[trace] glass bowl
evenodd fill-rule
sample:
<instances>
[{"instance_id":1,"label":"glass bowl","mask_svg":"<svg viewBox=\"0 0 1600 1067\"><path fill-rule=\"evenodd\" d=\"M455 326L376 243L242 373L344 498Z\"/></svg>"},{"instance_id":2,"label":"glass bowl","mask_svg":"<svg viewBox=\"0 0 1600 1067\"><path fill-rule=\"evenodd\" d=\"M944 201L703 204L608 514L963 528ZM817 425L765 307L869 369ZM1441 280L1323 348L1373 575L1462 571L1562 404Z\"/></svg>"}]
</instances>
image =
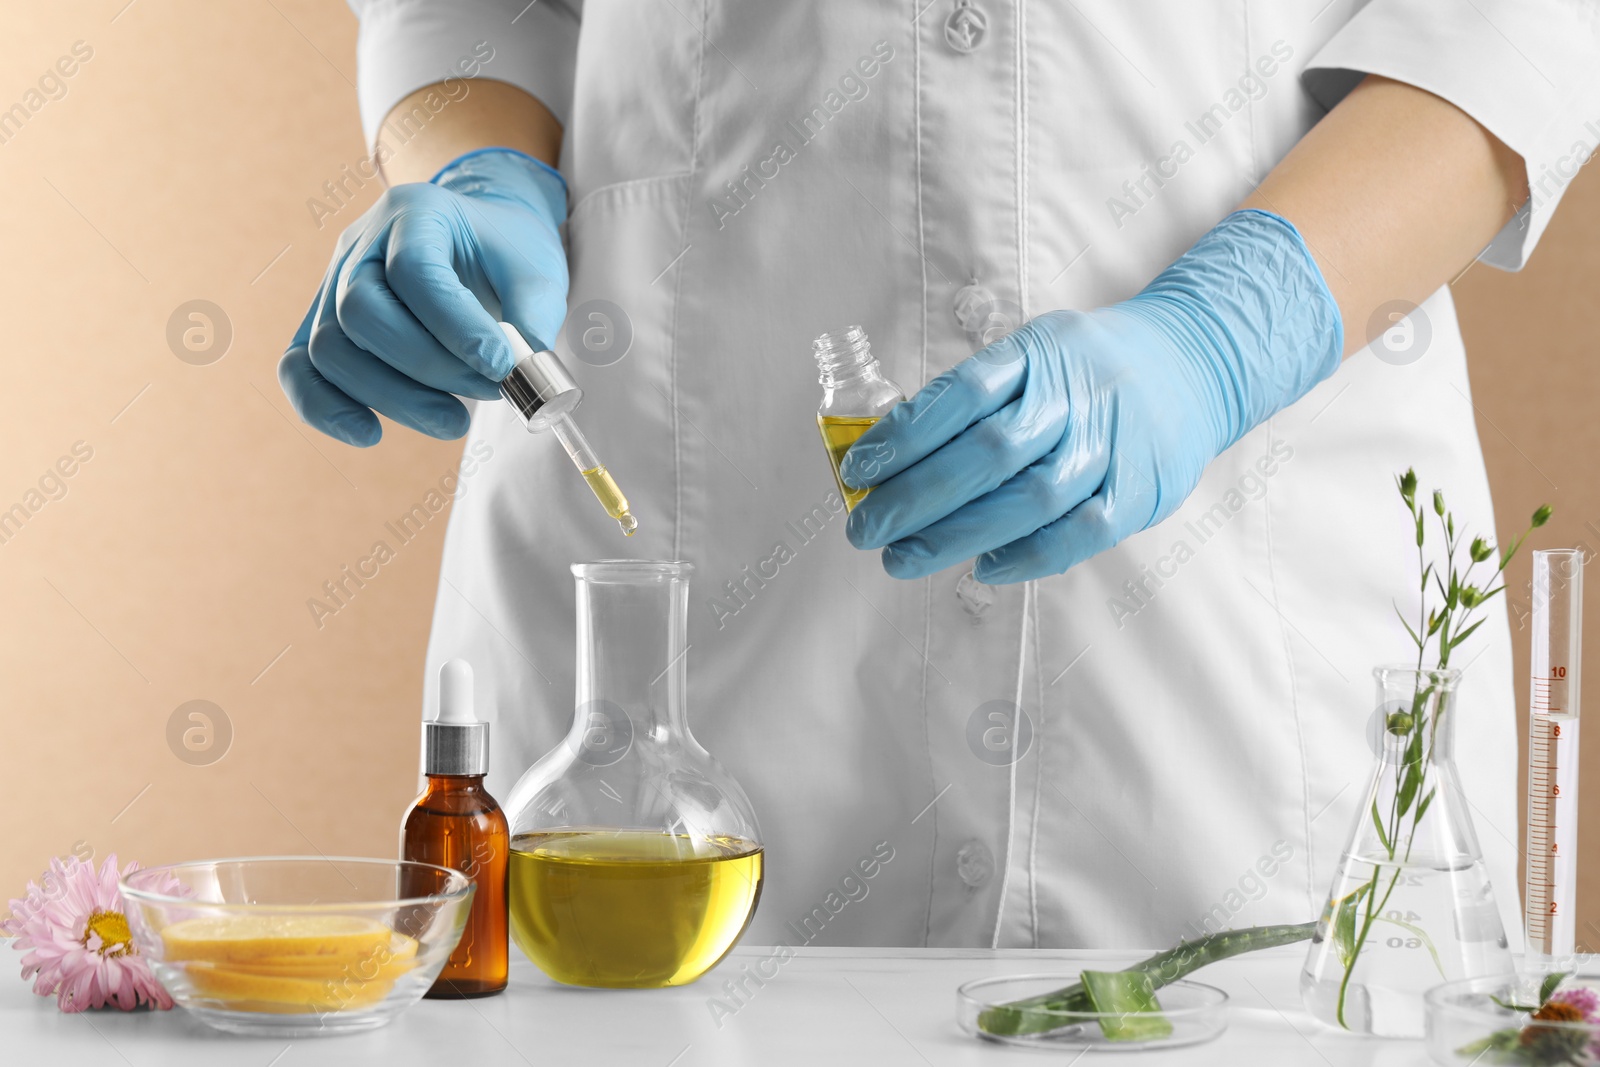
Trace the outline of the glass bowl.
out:
<instances>
[{"instance_id":1,"label":"glass bowl","mask_svg":"<svg viewBox=\"0 0 1600 1067\"><path fill-rule=\"evenodd\" d=\"M1106 1034L1139 1018L1138 1014L1114 1012L1050 1011L1053 1027L1047 1031L1020 1035L992 1034L979 1027L980 1017L988 1011L1016 1001L1039 996L1079 982L1079 974L1058 973L999 977L968 982L957 989L957 1020L967 1034L990 1041L1027 1047L1058 1050L1132 1051L1199 1044L1216 1038L1227 1028L1227 993L1214 987L1190 981L1175 981L1156 991L1161 1008L1159 1015L1170 1024L1170 1031L1143 1037L1129 1034L1114 1040Z\"/></svg>"},{"instance_id":2,"label":"glass bowl","mask_svg":"<svg viewBox=\"0 0 1600 1067\"><path fill-rule=\"evenodd\" d=\"M1432 1062L1450 1067L1472 1064L1488 1067L1499 1064L1535 1065L1600 1062L1600 1022L1594 1021L1600 1001L1600 974L1591 972L1572 975L1563 980L1552 999L1573 1002L1567 1010L1546 1012L1570 1017L1570 1021L1557 1018L1534 1018L1531 1012L1519 1008L1539 1005L1540 974L1510 974L1461 980L1434 987L1425 994L1426 1044Z\"/></svg>"},{"instance_id":3,"label":"glass bowl","mask_svg":"<svg viewBox=\"0 0 1600 1067\"><path fill-rule=\"evenodd\" d=\"M214 1028L241 1034L303 1036L363 1031L383 1025L427 993L462 934L475 887L469 878L457 871L424 863L336 857L256 857L186 863L142 869L121 880L130 929L137 947L174 1001Z\"/></svg>"}]
</instances>

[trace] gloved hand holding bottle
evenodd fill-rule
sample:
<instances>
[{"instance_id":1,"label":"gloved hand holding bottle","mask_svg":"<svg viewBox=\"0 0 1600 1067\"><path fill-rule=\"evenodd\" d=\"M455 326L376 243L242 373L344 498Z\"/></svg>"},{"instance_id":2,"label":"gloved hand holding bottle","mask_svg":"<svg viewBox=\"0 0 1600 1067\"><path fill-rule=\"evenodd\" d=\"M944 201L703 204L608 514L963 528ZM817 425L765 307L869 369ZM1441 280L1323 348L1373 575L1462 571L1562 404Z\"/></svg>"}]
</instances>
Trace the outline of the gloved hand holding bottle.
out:
<instances>
[{"instance_id":1,"label":"gloved hand holding bottle","mask_svg":"<svg viewBox=\"0 0 1600 1067\"><path fill-rule=\"evenodd\" d=\"M1338 367L1344 345L1340 310L1298 231L1283 218L1261 210L1233 212L1134 298L1090 312L1056 311L1039 316L935 379L864 434L845 457L840 476L849 487L874 489L850 514L846 534L859 549L882 548L884 567L894 577L919 578L976 557L975 577L990 584L1017 582L1060 573L1169 516L1195 488L1206 465L1249 430L1304 394Z\"/></svg>"},{"instance_id":2,"label":"gloved hand holding bottle","mask_svg":"<svg viewBox=\"0 0 1600 1067\"><path fill-rule=\"evenodd\" d=\"M536 348L552 344L565 314L568 279L565 254L558 231L567 211L567 186L560 174L539 160L509 148L485 148L456 157L429 182L394 185L342 235L318 293L279 365L279 382L304 422L352 445L371 446L382 436L376 412L421 432L445 439L461 437L469 427L469 413L457 397L499 399L498 383L513 369L513 353L496 318L511 322Z\"/></svg>"}]
</instances>

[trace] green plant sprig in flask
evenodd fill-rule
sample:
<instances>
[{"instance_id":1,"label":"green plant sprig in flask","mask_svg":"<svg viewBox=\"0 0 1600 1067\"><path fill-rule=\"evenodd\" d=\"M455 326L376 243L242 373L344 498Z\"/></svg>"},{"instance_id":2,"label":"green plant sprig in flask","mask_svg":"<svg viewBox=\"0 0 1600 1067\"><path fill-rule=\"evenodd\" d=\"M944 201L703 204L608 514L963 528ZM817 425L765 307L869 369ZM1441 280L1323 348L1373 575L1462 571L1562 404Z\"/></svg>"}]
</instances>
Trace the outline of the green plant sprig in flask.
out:
<instances>
[{"instance_id":1,"label":"green plant sprig in flask","mask_svg":"<svg viewBox=\"0 0 1600 1067\"><path fill-rule=\"evenodd\" d=\"M1399 879L1402 863L1410 857L1414 834L1436 793L1427 781L1439 722L1423 713L1438 687L1426 672L1448 670L1451 654L1487 620L1472 621L1478 609L1504 591L1503 571L1532 530L1546 525L1553 509L1543 504L1531 515L1530 526L1500 553L1497 565L1482 586L1473 581L1476 569L1496 555L1496 548L1480 536L1467 545L1465 570L1459 568L1460 537L1441 490L1433 490L1431 505L1446 547L1443 567L1425 557L1428 512L1416 502L1418 479L1412 468L1395 480L1413 523L1419 575L1419 607L1415 628L1396 604L1395 610L1417 650L1417 678L1410 709L1391 712L1384 721L1387 733L1404 741L1403 758L1394 765L1395 785L1388 812L1380 811L1375 797L1370 814L1393 871L1383 886L1384 864L1374 864L1371 878L1338 902L1332 926L1335 945L1343 965L1336 1007L1337 1022L1348 1029L1344 1010L1349 984L1369 933L1382 914ZM1428 647L1437 638L1434 667L1426 668ZM1440 594L1439 606L1430 607L1430 588ZM1431 942L1419 929L1413 931L1433 952Z\"/></svg>"}]
</instances>

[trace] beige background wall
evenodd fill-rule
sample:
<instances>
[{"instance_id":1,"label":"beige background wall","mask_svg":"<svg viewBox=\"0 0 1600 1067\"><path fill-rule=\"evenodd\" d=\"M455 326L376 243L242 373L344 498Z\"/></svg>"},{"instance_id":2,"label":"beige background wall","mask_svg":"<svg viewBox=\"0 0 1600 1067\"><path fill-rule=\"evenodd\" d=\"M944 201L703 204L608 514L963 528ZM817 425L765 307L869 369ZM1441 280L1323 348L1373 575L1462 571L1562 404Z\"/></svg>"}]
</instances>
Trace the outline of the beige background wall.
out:
<instances>
[{"instance_id":1,"label":"beige background wall","mask_svg":"<svg viewBox=\"0 0 1600 1067\"><path fill-rule=\"evenodd\" d=\"M305 201L364 154L353 92L355 21L345 5L328 0L9 4L0 44L0 109L10 105L80 39L94 55L0 150L0 229L5 235L6 388L0 392L0 510L18 501L79 440L94 454L0 551L0 601L6 606L0 680L9 799L0 854L0 894L10 896L53 855L88 849L151 861L250 852L389 854L415 782L419 682L445 517L439 516L339 613L315 626L305 601L385 534L384 521L407 511L454 466L460 447L397 431L376 450L351 449L302 427L275 382L276 360L314 291L339 230L377 193L374 187L318 230ZM203 367L180 361L167 343L168 316L191 299L212 300L231 322L232 342L222 359ZM168 718L195 698L220 706L234 733L225 757L206 766L183 763L168 746Z\"/></svg>"},{"instance_id":2,"label":"beige background wall","mask_svg":"<svg viewBox=\"0 0 1600 1067\"><path fill-rule=\"evenodd\" d=\"M338 612L316 624L305 602L386 534L384 522L411 509L452 470L460 448L392 429L382 447L362 452L300 427L274 381L276 359L315 287L337 234L378 192L371 184L319 230L305 202L364 155L353 96L355 19L335 0L104 2L8 6L0 42L0 107L40 105L0 143L0 231L4 236L5 389L0 390L0 512L20 503L30 515L0 546L0 711L7 795L0 831L0 902L56 854L119 854L149 862L256 851L388 854L414 785L419 683L445 517L435 519ZM1543 500L1559 507L1545 544L1600 543L1600 494L1589 467L1600 452L1600 428L1593 417L1600 320L1600 174L1580 177L1531 269L1515 277L1476 267L1457 285L1503 535ZM194 299L216 304L233 334L225 354L194 352L167 342L169 317ZM181 704L212 701L215 733L182 739ZM1582 919L1600 920L1600 852L1592 851ZM91 57L28 97L74 46ZM1600 843L1600 781L1595 782L1583 840ZM1600 948L1600 927L1582 924L1582 936ZM1512 573L1515 588L1527 580L1525 560ZM1600 638L1589 659L1600 672Z\"/></svg>"},{"instance_id":3,"label":"beige background wall","mask_svg":"<svg viewBox=\"0 0 1600 1067\"><path fill-rule=\"evenodd\" d=\"M1524 529L1529 515L1542 502L1555 506L1555 518L1529 541L1529 547L1586 547L1592 560L1600 548L1600 424L1594 413L1600 393L1600 167L1590 165L1574 181L1529 266L1515 275L1476 265L1453 287L1470 359L1473 399L1495 501L1498 532L1506 542ZM1578 941L1581 949L1600 952L1600 727L1591 725L1582 740L1582 767L1589 776L1580 823ZM1524 746L1528 697L1530 556L1524 550L1508 569L1520 729ZM1600 565L1588 567L1585 606L1588 624L1585 661L1588 709L1600 709Z\"/></svg>"}]
</instances>

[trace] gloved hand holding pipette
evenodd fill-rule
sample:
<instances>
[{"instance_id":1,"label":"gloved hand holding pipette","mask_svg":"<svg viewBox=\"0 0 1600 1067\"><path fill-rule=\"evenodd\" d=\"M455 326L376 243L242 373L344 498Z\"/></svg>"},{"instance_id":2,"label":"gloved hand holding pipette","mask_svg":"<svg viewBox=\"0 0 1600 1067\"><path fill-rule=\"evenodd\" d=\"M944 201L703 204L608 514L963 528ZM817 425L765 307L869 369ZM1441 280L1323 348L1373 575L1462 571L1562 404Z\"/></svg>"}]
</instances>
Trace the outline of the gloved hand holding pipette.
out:
<instances>
[{"instance_id":1,"label":"gloved hand holding pipette","mask_svg":"<svg viewBox=\"0 0 1600 1067\"><path fill-rule=\"evenodd\" d=\"M376 412L431 436L453 440L468 431L469 413L456 396L494 400L515 362L512 350L496 319L512 322L535 349L552 345L565 315L569 274L558 228L567 215L566 181L545 163L511 149L491 148L465 154L444 167L431 183L400 184L387 190L367 213L343 234L315 300L279 364L279 379L292 404L309 425L352 445L371 446L382 437Z\"/></svg>"},{"instance_id":2,"label":"gloved hand holding pipette","mask_svg":"<svg viewBox=\"0 0 1600 1067\"><path fill-rule=\"evenodd\" d=\"M482 400L505 396L532 430L551 430L610 516L629 537L638 525L622 492L570 416L583 395L549 348L564 318L568 275L558 227L566 217L567 187L559 173L531 156L502 147L464 153L428 182L391 187L342 237L321 289L278 367L282 387L306 423L352 445L371 446L382 437L375 411L431 436L453 440L467 432L471 417L457 395Z\"/></svg>"},{"instance_id":3,"label":"gloved hand holding pipette","mask_svg":"<svg viewBox=\"0 0 1600 1067\"><path fill-rule=\"evenodd\" d=\"M917 396L893 409L855 444L841 466L841 478L852 487L876 487L850 514L846 533L858 548L883 548L884 568L893 576L915 579L976 557L975 575L981 582L1006 583L1058 574L1170 515L1195 487L1206 465L1247 431L1309 390L1337 368L1344 345L1339 308L1297 230L1279 216L1250 209L1229 216L1137 295L1119 304L1087 313L1064 311L1041 315L929 383Z\"/></svg>"}]
</instances>

